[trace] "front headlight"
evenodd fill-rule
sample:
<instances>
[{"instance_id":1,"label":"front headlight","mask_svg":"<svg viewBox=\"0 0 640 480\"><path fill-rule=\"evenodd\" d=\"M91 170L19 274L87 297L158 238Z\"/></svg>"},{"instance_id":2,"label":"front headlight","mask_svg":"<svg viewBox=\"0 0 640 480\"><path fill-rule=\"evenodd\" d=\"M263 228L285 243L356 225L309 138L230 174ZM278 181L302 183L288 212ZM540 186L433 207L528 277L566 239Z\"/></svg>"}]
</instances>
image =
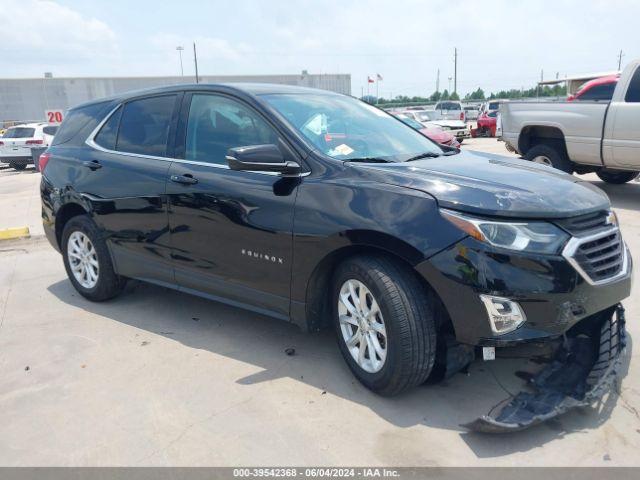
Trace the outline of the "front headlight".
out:
<instances>
[{"instance_id":1,"label":"front headlight","mask_svg":"<svg viewBox=\"0 0 640 480\"><path fill-rule=\"evenodd\" d=\"M441 209L440 212L444 218L477 240L502 248L518 251L525 251L534 253L557 254L569 238L568 234L553 224L539 221L523 222L511 222L490 220L461 214L453 211Z\"/></svg>"}]
</instances>

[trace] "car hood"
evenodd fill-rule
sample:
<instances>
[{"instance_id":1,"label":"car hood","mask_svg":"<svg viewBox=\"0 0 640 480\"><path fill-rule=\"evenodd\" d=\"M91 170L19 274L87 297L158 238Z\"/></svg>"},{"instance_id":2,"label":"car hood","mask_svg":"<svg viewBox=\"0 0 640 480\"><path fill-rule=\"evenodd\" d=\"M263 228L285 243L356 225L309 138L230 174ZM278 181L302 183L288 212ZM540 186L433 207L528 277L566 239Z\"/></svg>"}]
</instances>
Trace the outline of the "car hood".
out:
<instances>
[{"instance_id":1,"label":"car hood","mask_svg":"<svg viewBox=\"0 0 640 480\"><path fill-rule=\"evenodd\" d=\"M591 184L553 168L523 160L478 152L462 152L458 154L403 163L375 164L351 164L356 168L370 176L377 181L422 191L436 198L440 206L451 209L481 215L526 218L560 218L576 216L610 207L609 199L604 192Z\"/></svg>"}]
</instances>

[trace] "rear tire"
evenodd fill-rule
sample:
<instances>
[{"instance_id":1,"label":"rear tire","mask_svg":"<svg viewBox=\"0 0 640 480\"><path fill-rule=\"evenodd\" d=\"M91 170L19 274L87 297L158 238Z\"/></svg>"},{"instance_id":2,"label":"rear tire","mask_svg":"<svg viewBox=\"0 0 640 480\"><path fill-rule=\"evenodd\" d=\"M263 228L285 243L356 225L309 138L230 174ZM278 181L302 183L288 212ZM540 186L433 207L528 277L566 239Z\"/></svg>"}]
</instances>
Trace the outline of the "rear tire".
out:
<instances>
[{"instance_id":1,"label":"rear tire","mask_svg":"<svg viewBox=\"0 0 640 480\"><path fill-rule=\"evenodd\" d=\"M435 300L431 292L427 291L410 268L397 261L382 256L358 255L345 260L337 269L334 275L331 296L334 323L341 352L352 372L363 385L381 395L392 396L426 381L434 365L436 351ZM379 307L379 315L350 315L351 311L358 309L362 299L360 289L365 287L365 311L375 310L374 303ZM355 285L355 297L347 296L348 308L342 299L341 292L349 292L349 281ZM361 341L357 340L348 347L347 341L356 337L364 339L365 351L360 362ZM379 347L384 347L384 359L380 365ZM368 353L370 348L374 351L373 356ZM369 368L376 363L379 368ZM384 328L384 336L380 332Z\"/></svg>"},{"instance_id":2,"label":"rear tire","mask_svg":"<svg viewBox=\"0 0 640 480\"><path fill-rule=\"evenodd\" d=\"M525 159L550 166L570 174L575 170L572 163L569 159L564 151L560 148L545 144L538 144L531 148L524 156Z\"/></svg>"},{"instance_id":3,"label":"rear tire","mask_svg":"<svg viewBox=\"0 0 640 480\"><path fill-rule=\"evenodd\" d=\"M104 301L112 298L120 293L125 284L126 280L115 273L107 246L100 234L98 228L88 215L80 215L70 219L64 227L62 235L61 248L64 264L69 278L75 289L83 296L92 301Z\"/></svg>"},{"instance_id":4,"label":"rear tire","mask_svg":"<svg viewBox=\"0 0 640 480\"><path fill-rule=\"evenodd\" d=\"M607 183L614 184L623 184L632 181L640 175L640 172L619 171L609 170L601 170L596 172L597 176L602 180Z\"/></svg>"},{"instance_id":5,"label":"rear tire","mask_svg":"<svg viewBox=\"0 0 640 480\"><path fill-rule=\"evenodd\" d=\"M10 163L10 167L17 171L21 171L26 169L26 164L20 163Z\"/></svg>"}]
</instances>

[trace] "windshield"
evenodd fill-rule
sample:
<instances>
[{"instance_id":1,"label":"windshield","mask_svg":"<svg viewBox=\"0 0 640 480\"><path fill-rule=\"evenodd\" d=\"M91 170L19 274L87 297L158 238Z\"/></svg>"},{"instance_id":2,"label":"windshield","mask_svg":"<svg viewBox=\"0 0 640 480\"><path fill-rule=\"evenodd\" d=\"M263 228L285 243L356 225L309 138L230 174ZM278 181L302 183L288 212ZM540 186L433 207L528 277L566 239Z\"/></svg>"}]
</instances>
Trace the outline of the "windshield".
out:
<instances>
[{"instance_id":1,"label":"windshield","mask_svg":"<svg viewBox=\"0 0 640 480\"><path fill-rule=\"evenodd\" d=\"M7 130L3 136L3 138L11 138L15 139L26 138L30 138L34 136L35 132L35 128L28 128L20 127L18 128L11 128Z\"/></svg>"},{"instance_id":2,"label":"windshield","mask_svg":"<svg viewBox=\"0 0 640 480\"><path fill-rule=\"evenodd\" d=\"M382 159L388 161L405 161L417 155L428 153L441 155L443 151L432 141L387 113L352 97L320 94L268 94L261 97L289 121L291 125L322 153L330 157L342 160L359 159Z\"/></svg>"}]
</instances>

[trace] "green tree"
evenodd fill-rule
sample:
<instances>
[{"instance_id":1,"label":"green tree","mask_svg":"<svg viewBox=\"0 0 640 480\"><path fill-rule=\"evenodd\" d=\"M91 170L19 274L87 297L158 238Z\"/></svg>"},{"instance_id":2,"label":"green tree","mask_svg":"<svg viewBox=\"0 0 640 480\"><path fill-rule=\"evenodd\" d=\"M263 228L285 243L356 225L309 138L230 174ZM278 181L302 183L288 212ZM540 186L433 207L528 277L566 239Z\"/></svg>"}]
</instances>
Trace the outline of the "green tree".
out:
<instances>
[{"instance_id":1,"label":"green tree","mask_svg":"<svg viewBox=\"0 0 640 480\"><path fill-rule=\"evenodd\" d=\"M452 92L452 94L450 96L450 100L460 101L460 98L457 92Z\"/></svg>"},{"instance_id":2,"label":"green tree","mask_svg":"<svg viewBox=\"0 0 640 480\"><path fill-rule=\"evenodd\" d=\"M439 101L441 99L441 95L442 95L439 91L435 91L434 94L433 92L429 98L430 101L435 102Z\"/></svg>"},{"instance_id":3,"label":"green tree","mask_svg":"<svg viewBox=\"0 0 640 480\"><path fill-rule=\"evenodd\" d=\"M440 100L449 100L450 96L450 95L447 89L445 89L442 93Z\"/></svg>"}]
</instances>

